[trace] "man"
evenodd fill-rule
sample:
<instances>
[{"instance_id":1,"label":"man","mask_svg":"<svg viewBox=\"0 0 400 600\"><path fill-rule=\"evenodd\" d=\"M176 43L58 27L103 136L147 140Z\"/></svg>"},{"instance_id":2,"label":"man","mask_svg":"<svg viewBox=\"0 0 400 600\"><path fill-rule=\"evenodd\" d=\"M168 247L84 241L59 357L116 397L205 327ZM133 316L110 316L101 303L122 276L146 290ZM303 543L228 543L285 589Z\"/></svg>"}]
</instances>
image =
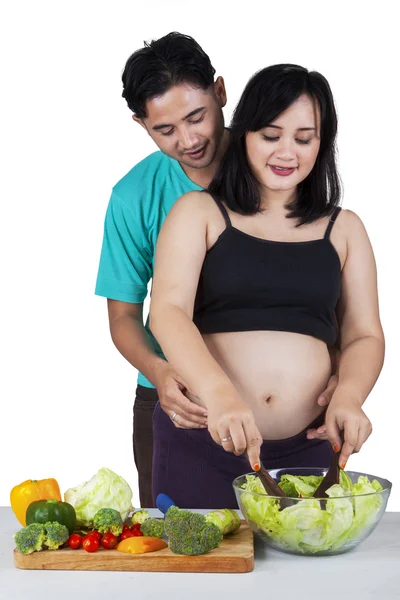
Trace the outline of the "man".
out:
<instances>
[{"instance_id":1,"label":"man","mask_svg":"<svg viewBox=\"0 0 400 600\"><path fill-rule=\"evenodd\" d=\"M147 322L143 325L143 303L148 293L147 286L152 277L156 244L159 231L167 214L176 200L186 192L206 188L214 176L228 143L229 132L224 126L223 108L227 102L223 77L219 77L214 81L215 70L206 54L193 38L174 32L141 48L128 59L123 74L123 96L133 113L133 120L145 129L161 151L153 153L137 165L117 183L113 189L105 220L104 236L95 294L107 297L111 336L118 350L139 372L133 415L133 445L135 462L138 470L140 502L142 507L152 507L151 480L152 450L152 416L155 405L159 399L164 411L170 415L177 427L206 427L207 415L202 408L188 400L184 394L187 385L166 361L158 344L152 335ZM327 389L317 401L322 405L328 403L336 383L332 377ZM310 435L321 438L324 432L314 431Z\"/></svg>"}]
</instances>

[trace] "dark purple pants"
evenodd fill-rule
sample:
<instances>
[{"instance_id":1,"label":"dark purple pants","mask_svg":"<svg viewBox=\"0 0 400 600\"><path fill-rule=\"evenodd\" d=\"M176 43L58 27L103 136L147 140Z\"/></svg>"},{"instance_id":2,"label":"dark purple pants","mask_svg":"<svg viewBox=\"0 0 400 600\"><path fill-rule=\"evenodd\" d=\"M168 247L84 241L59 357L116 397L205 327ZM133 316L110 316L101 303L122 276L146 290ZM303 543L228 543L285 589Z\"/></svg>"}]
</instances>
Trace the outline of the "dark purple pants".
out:
<instances>
[{"instance_id":1,"label":"dark purple pants","mask_svg":"<svg viewBox=\"0 0 400 600\"><path fill-rule=\"evenodd\" d=\"M160 493L164 493L171 497L180 508L216 509L221 508L238 508L232 483L235 478L251 471L248 460L242 456L238 457L232 453L226 451L214 442L207 429L179 429L174 426L171 420L157 403L153 416L153 500ZM307 440L305 430L295 436L280 440L265 440L261 447L261 459L266 469L300 467L328 467L333 451L329 441ZM309 426L318 427L324 423L324 413Z\"/></svg>"}]
</instances>

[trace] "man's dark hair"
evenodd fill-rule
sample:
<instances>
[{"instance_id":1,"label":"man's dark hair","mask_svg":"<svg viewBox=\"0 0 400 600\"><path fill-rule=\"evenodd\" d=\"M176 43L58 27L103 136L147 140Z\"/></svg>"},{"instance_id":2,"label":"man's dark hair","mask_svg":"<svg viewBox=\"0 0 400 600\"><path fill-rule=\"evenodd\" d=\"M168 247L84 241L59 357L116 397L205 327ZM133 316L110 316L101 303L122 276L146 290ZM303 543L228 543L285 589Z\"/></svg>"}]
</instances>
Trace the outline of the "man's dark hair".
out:
<instances>
[{"instance_id":1,"label":"man's dark hair","mask_svg":"<svg viewBox=\"0 0 400 600\"><path fill-rule=\"evenodd\" d=\"M221 198L231 210L243 214L254 214L260 211L261 201L259 184L248 163L246 151L246 133L258 131L271 123L297 100L301 95L305 94L318 104L320 111L320 147L316 162L310 174L298 185L296 198L289 207L288 217L300 219L298 225L312 222L323 216L331 214L340 201L340 181L336 164L336 147L337 117L331 90L327 80L317 72L308 70L300 66L288 64L281 64L268 67L256 73L249 81L234 112L231 125L230 142L216 174L208 189L213 194Z\"/></svg>"},{"instance_id":2,"label":"man's dark hair","mask_svg":"<svg viewBox=\"0 0 400 600\"><path fill-rule=\"evenodd\" d=\"M146 118L146 102L150 99L161 96L173 86L186 83L202 89L207 89L214 81L215 70L212 65L208 56L192 37L176 32L172 32L158 40L154 40L149 43L145 42L145 46L132 54L127 62L122 76L123 88L122 96L126 99L128 106L138 118Z\"/></svg>"}]
</instances>

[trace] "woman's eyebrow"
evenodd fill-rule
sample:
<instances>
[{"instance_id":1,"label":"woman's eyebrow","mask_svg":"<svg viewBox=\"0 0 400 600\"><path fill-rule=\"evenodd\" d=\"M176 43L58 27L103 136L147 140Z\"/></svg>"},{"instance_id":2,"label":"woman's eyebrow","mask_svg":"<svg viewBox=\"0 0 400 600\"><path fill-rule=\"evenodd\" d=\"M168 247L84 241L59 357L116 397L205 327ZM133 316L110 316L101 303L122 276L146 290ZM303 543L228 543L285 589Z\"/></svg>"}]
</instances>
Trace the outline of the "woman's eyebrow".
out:
<instances>
[{"instance_id":1,"label":"woman's eyebrow","mask_svg":"<svg viewBox=\"0 0 400 600\"><path fill-rule=\"evenodd\" d=\"M302 128L297 128L296 131L314 131L317 129L314 127L300 127ZM275 125L270 124L265 127L267 128L273 128L277 129L282 130L282 127Z\"/></svg>"}]
</instances>

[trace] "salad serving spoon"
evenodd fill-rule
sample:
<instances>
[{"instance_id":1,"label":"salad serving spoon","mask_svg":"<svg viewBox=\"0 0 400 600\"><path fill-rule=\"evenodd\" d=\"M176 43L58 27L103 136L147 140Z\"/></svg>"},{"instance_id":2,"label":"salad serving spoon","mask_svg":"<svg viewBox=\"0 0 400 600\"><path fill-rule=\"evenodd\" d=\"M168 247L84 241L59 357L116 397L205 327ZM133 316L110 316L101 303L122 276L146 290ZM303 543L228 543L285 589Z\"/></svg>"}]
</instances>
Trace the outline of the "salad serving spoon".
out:
<instances>
[{"instance_id":1,"label":"salad serving spoon","mask_svg":"<svg viewBox=\"0 0 400 600\"><path fill-rule=\"evenodd\" d=\"M260 466L259 470L255 471L261 482L265 490L269 496L273 496L281 498L279 501L279 511L292 505L296 502L292 499L287 497L283 490L279 486L265 468L260 459L259 466Z\"/></svg>"},{"instance_id":2,"label":"salad serving spoon","mask_svg":"<svg viewBox=\"0 0 400 600\"><path fill-rule=\"evenodd\" d=\"M338 452L334 452L332 456L330 466L325 476L322 480L320 484L314 492L313 497L318 499L329 498L326 492L330 487L340 482L340 469L339 465L340 449ZM343 447L344 437L344 432L342 431L340 435L342 443L341 448ZM324 511L326 508L326 503L321 501L321 507Z\"/></svg>"}]
</instances>

